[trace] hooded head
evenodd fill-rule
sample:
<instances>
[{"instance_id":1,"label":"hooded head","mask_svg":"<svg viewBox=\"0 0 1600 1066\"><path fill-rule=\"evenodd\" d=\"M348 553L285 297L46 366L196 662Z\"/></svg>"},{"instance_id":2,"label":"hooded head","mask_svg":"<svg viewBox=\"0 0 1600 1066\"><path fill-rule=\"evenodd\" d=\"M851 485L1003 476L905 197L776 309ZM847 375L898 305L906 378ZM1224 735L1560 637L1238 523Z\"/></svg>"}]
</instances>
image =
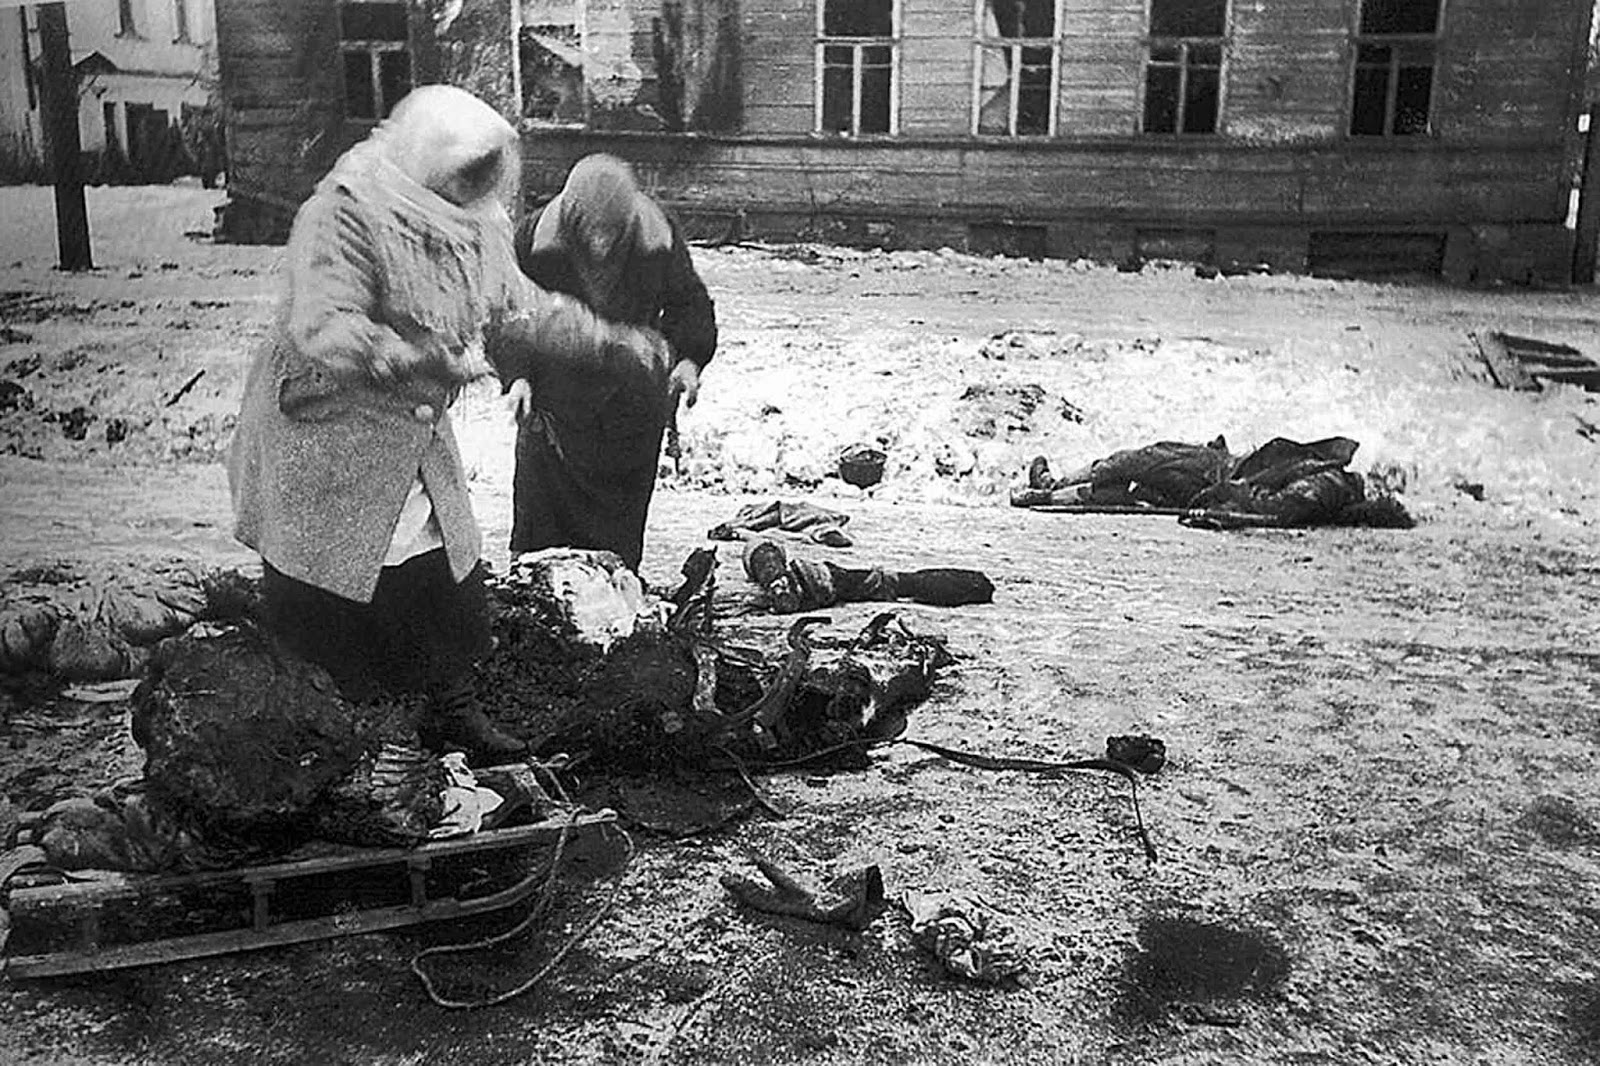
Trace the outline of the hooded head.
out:
<instances>
[{"instance_id":1,"label":"hooded head","mask_svg":"<svg viewBox=\"0 0 1600 1066\"><path fill-rule=\"evenodd\" d=\"M534 249L557 245L564 251L585 288L584 299L592 308L608 317L628 318L623 309L630 301L625 278L629 262L635 253L647 254L667 250L672 246L672 230L662 210L639 188L629 164L613 156L599 153L583 157L573 166L560 193L545 207L534 233Z\"/></svg>"},{"instance_id":2,"label":"hooded head","mask_svg":"<svg viewBox=\"0 0 1600 1066\"><path fill-rule=\"evenodd\" d=\"M411 91L396 106L373 137L385 158L409 177L450 202L471 210L492 200L504 203L513 197L517 185L519 165L518 137L512 126L484 101L461 89L445 85L426 85Z\"/></svg>"}]
</instances>

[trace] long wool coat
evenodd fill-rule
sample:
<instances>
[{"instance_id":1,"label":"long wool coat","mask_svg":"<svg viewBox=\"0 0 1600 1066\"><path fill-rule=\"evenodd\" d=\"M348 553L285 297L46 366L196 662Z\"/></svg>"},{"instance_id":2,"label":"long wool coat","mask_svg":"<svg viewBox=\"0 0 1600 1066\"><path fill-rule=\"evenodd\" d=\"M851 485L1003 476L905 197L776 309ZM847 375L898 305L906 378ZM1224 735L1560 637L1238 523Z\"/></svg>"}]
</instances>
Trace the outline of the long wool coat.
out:
<instances>
[{"instance_id":1,"label":"long wool coat","mask_svg":"<svg viewBox=\"0 0 1600 1066\"><path fill-rule=\"evenodd\" d=\"M532 385L534 414L518 428L511 549L514 553L561 545L614 551L637 570L669 409L660 383L629 374L550 361L539 363L505 360L499 368L506 381L526 376ZM660 330L677 359L689 359L703 368L713 356L718 338L714 304L695 268L677 222L663 211L655 215L656 225L642 227L636 245L625 262L615 298L605 306L595 306L559 237L551 209L527 218L517 235L517 260L523 272L544 289L575 296L612 321Z\"/></svg>"}]
</instances>

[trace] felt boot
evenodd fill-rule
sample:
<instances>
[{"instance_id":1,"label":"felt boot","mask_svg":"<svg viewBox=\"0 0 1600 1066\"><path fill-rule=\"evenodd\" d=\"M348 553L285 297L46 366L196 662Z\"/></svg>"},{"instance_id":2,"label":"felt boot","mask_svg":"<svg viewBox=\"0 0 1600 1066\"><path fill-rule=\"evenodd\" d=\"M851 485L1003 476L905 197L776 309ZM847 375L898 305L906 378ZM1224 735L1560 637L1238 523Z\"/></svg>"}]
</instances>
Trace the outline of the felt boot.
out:
<instances>
[{"instance_id":1,"label":"felt boot","mask_svg":"<svg viewBox=\"0 0 1600 1066\"><path fill-rule=\"evenodd\" d=\"M481 709L469 683L463 680L442 689L434 695L429 715L418 730L425 745L436 751L464 750L472 762L483 764L503 762L526 753L527 744L507 734L494 725Z\"/></svg>"}]
</instances>

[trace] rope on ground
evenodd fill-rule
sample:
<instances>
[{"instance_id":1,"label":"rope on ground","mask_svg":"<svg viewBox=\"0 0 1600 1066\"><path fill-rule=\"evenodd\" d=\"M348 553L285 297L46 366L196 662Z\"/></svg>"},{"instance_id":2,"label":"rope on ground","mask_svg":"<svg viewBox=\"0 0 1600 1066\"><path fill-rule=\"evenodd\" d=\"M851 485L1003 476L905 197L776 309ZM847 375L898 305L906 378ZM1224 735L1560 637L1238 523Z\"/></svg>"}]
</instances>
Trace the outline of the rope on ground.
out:
<instances>
[{"instance_id":1,"label":"rope on ground","mask_svg":"<svg viewBox=\"0 0 1600 1066\"><path fill-rule=\"evenodd\" d=\"M1157 855L1143 821L1139 801L1137 772L1125 764L1113 760L1096 758L1065 761L1040 760L1010 757L996 757L964 752L931 743L901 738L898 742L908 744L958 763L985 770L1013 770L1036 773L1050 773L1094 770L1114 773L1125 778L1130 784L1137 833L1148 862L1157 862Z\"/></svg>"},{"instance_id":2,"label":"rope on ground","mask_svg":"<svg viewBox=\"0 0 1600 1066\"><path fill-rule=\"evenodd\" d=\"M531 976L510 990L479 1000L458 1000L441 995L423 965L426 959L442 955L456 955L479 951L508 942L524 934L547 910L553 897L557 871L579 813L574 809L571 819L564 825L556 843L540 894L528 915L511 928L499 934L465 943L434 946L420 951L412 958L410 967L434 1005L448 1009L475 1009L499 1005L526 994L547 978L572 950L594 930L615 909L623 887L622 875L631 864L635 854L635 845L630 835L619 826L606 827L620 834L626 848L626 856L610 892L598 911L567 939L551 958Z\"/></svg>"}]
</instances>

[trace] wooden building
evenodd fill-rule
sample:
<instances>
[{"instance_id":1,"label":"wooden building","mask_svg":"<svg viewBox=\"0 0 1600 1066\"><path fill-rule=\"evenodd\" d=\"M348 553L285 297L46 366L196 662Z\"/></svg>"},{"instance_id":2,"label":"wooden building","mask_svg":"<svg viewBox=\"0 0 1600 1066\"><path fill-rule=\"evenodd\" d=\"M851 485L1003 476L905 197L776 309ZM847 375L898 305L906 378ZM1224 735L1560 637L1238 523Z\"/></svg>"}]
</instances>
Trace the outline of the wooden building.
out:
<instances>
[{"instance_id":1,"label":"wooden building","mask_svg":"<svg viewBox=\"0 0 1600 1066\"><path fill-rule=\"evenodd\" d=\"M163 182L179 173L196 172L212 178L216 170L204 149L204 134L215 129L212 89L216 81L212 0L75 0L65 5L73 70L77 80L80 146L85 155L83 171L93 181ZM0 0L0 181L40 180L47 172L46 137L39 80L41 48L37 5Z\"/></svg>"},{"instance_id":2,"label":"wooden building","mask_svg":"<svg viewBox=\"0 0 1600 1066\"><path fill-rule=\"evenodd\" d=\"M223 228L236 239L277 239L312 184L414 82L455 81L490 99L525 130L525 192L536 200L554 193L571 161L594 150L619 154L701 234L817 239L895 247L936 246L1122 261L1172 256L1232 267L1339 273L1418 271L1457 279L1564 280L1571 271L1573 240L1567 221L1582 145L1579 131L1593 0L410 0L214 0L230 150L231 200Z\"/></svg>"}]
</instances>

